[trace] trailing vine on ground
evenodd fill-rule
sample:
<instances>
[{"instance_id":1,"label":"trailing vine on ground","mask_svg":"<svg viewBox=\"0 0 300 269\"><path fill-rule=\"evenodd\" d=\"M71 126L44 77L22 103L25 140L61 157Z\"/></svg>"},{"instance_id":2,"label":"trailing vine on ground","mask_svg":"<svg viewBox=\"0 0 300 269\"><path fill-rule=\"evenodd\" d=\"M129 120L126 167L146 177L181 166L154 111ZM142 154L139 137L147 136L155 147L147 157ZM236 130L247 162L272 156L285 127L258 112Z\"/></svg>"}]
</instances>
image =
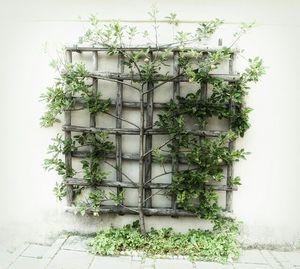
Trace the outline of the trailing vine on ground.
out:
<instances>
[{"instance_id":1,"label":"trailing vine on ground","mask_svg":"<svg viewBox=\"0 0 300 269\"><path fill-rule=\"evenodd\" d=\"M254 25L242 23L238 32L234 33L232 45L226 48L220 47L211 51L202 51L194 48L201 47L202 42L211 37L224 22L218 19L200 23L193 33L176 30L180 22L173 12L167 18L172 28L174 39L170 44L159 44L159 26L157 22L157 10L153 9L149 14L153 22L153 32L141 31L135 27L128 26L115 22L104 25L95 16L91 16L90 22L91 26L79 40L79 44L87 44L106 48L109 56L120 55L132 74L132 81L128 83L117 81L139 92L141 100L151 91L159 91L159 87L168 82L172 82L181 76L185 76L192 85L198 85L200 89L193 93L183 94L168 102L152 127L162 128L168 132L170 140L147 153L140 149L140 158L144 159L149 153L163 167L164 173L154 178L171 173L165 168L167 159L177 160L184 159L187 166L172 173L172 183L167 194L175 196L178 207L195 213L202 218L217 220L220 216L222 210L219 205L217 192L210 186L225 179L223 167L246 157L245 149L231 149L228 144L243 136L250 126L248 115L251 110L245 103L245 98L250 87L249 83L256 82L264 72L262 60L257 57L249 59L247 67L235 82L230 82L211 74L224 62L229 61L233 54L239 54L239 50L232 48L245 32ZM88 211L97 216L104 201L113 201L116 205L124 207L124 192L105 191L96 187L109 176L103 169L107 156L114 152L114 146L105 132L89 132L65 140L60 134L56 136L49 148L50 158L45 160L45 168L49 170L54 169L63 180L56 184L54 191L59 200L66 195L66 179L81 174L87 185L74 187L75 194L80 194L85 188L90 191L84 200L75 202L76 210L82 214ZM85 108L92 114L104 114L119 118L109 113L111 100L102 98L101 93L93 93L93 77L83 63L70 64L54 62L55 67L59 70L59 76L52 87L48 88L42 99L47 104L47 110L41 119L41 126L49 127L58 122L61 115L66 111L72 111ZM205 130L211 117L228 120L231 124L229 130L213 138L202 138L188 131L187 119L193 120L197 130ZM89 151L81 162L83 171L77 171L67 166L61 158L65 153L73 153L87 147ZM168 66L171 53L175 48L178 52L180 75L172 75L162 71L164 66ZM139 194L139 218L141 231L145 232L142 194L144 182L137 183ZM144 40L150 49L124 50L123 48L132 46L139 40ZM240 178L236 176L229 179L229 188L240 184ZM202 85L208 84L212 92L207 98L203 96ZM143 136L144 126L138 126L126 119L118 118L136 127ZM117 170L120 168L108 163L112 167ZM150 90L145 87L153 84ZM132 181L127 175L122 175ZM161 82L162 76L166 80Z\"/></svg>"}]
</instances>

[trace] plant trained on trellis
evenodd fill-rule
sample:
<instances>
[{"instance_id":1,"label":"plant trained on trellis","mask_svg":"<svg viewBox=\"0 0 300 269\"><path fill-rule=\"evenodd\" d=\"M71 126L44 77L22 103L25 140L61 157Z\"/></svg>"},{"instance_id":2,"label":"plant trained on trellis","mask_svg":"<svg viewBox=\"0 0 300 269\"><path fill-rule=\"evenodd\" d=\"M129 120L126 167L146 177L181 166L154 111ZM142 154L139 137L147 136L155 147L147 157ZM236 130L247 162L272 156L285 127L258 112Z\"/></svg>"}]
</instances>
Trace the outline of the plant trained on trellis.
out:
<instances>
[{"instance_id":1,"label":"plant trained on trellis","mask_svg":"<svg viewBox=\"0 0 300 269\"><path fill-rule=\"evenodd\" d=\"M136 27L127 26L117 22L104 25L93 15L90 20L91 26L75 46L66 48L66 61L57 61L53 63L60 75L53 86L41 97L47 103L47 110L41 119L41 126L48 127L59 121L60 115L64 113L65 121L63 128L65 136L58 134L49 147L50 158L45 160L46 169L55 169L62 179L54 189L56 196L60 199L67 195L68 204L74 206L77 212L99 214L103 213L138 214L141 231L145 231L144 215L194 216L213 220L219 218L224 210L231 212L232 191L241 183L239 177L233 175L233 163L245 157L245 149L234 149L234 142L238 137L242 137L249 126L248 114L251 110L244 102L249 88L248 83L257 81L264 72L262 60L258 58L250 59L248 67L240 74L234 73L233 66L234 58L241 52L233 47L237 40L253 25L243 23L234 37L232 45L228 47L219 46L214 48L203 47L203 42L212 36L223 22L218 19L200 23L193 33L175 31L179 24L175 14L171 14L167 19L173 29L174 41L165 45L159 43L159 26L157 22L157 9L150 13L153 23L153 43L149 31L140 32ZM113 60L118 58L118 72L100 72L98 64L102 52ZM139 142L138 153L130 154L123 151L122 141L124 134L138 137ZM71 116L73 112L87 109L90 114L89 126L80 126L72 125ZM107 81L116 85L116 98L103 98L98 81ZM93 67L90 71L85 64L78 62L72 63L73 54L87 53L93 54ZM167 102L154 102L154 94L167 85L173 85L167 90L172 91L172 98ZM123 165L124 159L138 162L139 168L136 172L138 180L124 172ZM157 207L152 204L153 197L162 193L171 199L170 207ZM115 127L97 126L97 115L107 115L116 121ZM137 190L138 195L135 207L127 205L124 201L128 188ZM208 124L212 118L228 121L226 130L211 130ZM125 107L139 112L139 125L122 114ZM125 87L139 95L139 101L124 100L123 93ZM218 191L226 192L226 205L223 209L218 202ZM107 180L109 173L103 166L115 168L116 180ZM71 163L74 158L81 158L81 171L76 170ZM217 72L218 68L226 62L228 66L227 74ZM158 164L163 172L153 175L152 170L153 164ZM159 145L153 147L156 137L164 135L165 140ZM171 175L171 181L162 183L155 180L167 175ZM148 45L132 45L137 40L145 40ZM182 84L193 89L186 93L182 88ZM172 67L172 72L163 72L165 66ZM131 127L123 128L124 123ZM60 157L65 154L65 161ZM156 112L157 120L153 119Z\"/></svg>"}]
</instances>

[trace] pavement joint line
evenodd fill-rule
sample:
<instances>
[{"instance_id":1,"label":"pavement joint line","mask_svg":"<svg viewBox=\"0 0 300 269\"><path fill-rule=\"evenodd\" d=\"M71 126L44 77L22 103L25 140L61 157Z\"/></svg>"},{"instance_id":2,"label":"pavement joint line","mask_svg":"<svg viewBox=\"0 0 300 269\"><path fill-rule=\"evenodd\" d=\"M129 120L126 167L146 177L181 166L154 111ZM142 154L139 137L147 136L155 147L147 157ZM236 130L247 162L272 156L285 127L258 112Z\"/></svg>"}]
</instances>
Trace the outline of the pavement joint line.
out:
<instances>
[{"instance_id":1,"label":"pavement joint line","mask_svg":"<svg viewBox=\"0 0 300 269\"><path fill-rule=\"evenodd\" d=\"M282 261L281 261L276 257L277 256L273 254L272 251L270 253L274 259L281 267L281 268L285 268L284 264L282 264ZM289 261L285 261L286 264L287 262L286 266L287 265L290 267L294 267Z\"/></svg>"},{"instance_id":2,"label":"pavement joint line","mask_svg":"<svg viewBox=\"0 0 300 269\"><path fill-rule=\"evenodd\" d=\"M69 248L64 248L63 250L69 251L82 252L88 252L85 250L81 250Z\"/></svg>"},{"instance_id":3,"label":"pavement joint line","mask_svg":"<svg viewBox=\"0 0 300 269\"><path fill-rule=\"evenodd\" d=\"M62 249L62 247L66 241L69 237L70 236L65 236L62 238L58 238L52 245L52 246L55 245L55 242L58 242L56 241L61 239L63 241L56 247L56 251L55 249L53 256L52 254L52 257L49 257L49 260L45 267L45 268L49 268L48 267L52 261L56 256L58 252Z\"/></svg>"},{"instance_id":4,"label":"pavement joint line","mask_svg":"<svg viewBox=\"0 0 300 269\"><path fill-rule=\"evenodd\" d=\"M278 261L274 255L272 255L272 252L268 250L260 250L261 254L264 258L268 264L269 265L273 268L284 268L280 262Z\"/></svg>"},{"instance_id":5,"label":"pavement joint line","mask_svg":"<svg viewBox=\"0 0 300 269\"><path fill-rule=\"evenodd\" d=\"M87 268L87 269L91 269L90 268L95 258L95 254L92 259Z\"/></svg>"},{"instance_id":6,"label":"pavement joint line","mask_svg":"<svg viewBox=\"0 0 300 269\"><path fill-rule=\"evenodd\" d=\"M235 262L235 264L246 264L261 265L265 265L270 263L267 262L263 263L257 262Z\"/></svg>"},{"instance_id":7,"label":"pavement joint line","mask_svg":"<svg viewBox=\"0 0 300 269\"><path fill-rule=\"evenodd\" d=\"M7 269L11 267L22 254L22 253L26 252L24 251L31 245L28 243L23 244L20 248L19 246L16 250L16 251L13 252L13 255L14 257L11 262L7 267Z\"/></svg>"}]
</instances>

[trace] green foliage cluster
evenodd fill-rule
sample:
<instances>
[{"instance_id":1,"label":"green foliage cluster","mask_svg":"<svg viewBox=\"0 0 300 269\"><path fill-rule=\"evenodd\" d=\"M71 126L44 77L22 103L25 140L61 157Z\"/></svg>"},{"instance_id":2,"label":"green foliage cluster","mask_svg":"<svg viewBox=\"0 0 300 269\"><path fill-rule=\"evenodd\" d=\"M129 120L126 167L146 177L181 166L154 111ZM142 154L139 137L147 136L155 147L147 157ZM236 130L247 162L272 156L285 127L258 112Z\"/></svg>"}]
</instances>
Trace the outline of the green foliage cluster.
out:
<instances>
[{"instance_id":1,"label":"green foliage cluster","mask_svg":"<svg viewBox=\"0 0 300 269\"><path fill-rule=\"evenodd\" d=\"M91 191L88 196L88 197L85 201L81 201L78 203L76 205L75 213L79 212L81 215L85 215L87 211L87 210L92 211L94 216L99 216L99 207L106 201L111 201L117 206L122 204L124 200L124 191L123 191L119 193L112 192L114 191L109 192L102 190L97 190L95 191Z\"/></svg>"},{"instance_id":2,"label":"green foliage cluster","mask_svg":"<svg viewBox=\"0 0 300 269\"><path fill-rule=\"evenodd\" d=\"M54 142L48 146L48 153L51 154L51 158L44 160L44 166L46 170L55 170L63 179L61 182L57 183L53 190L57 198L60 200L66 195L66 187L65 180L78 174L75 170L66 166L64 161L61 158L63 153L64 154L75 152L80 148L88 148L89 150L86 154L85 158L81 160L83 176L84 179L90 187L96 187L101 181L106 179L108 173L104 171L101 167L105 158L114 148L113 143L109 141L107 133L103 132L99 132L95 133L83 133L80 135L75 135L73 138L65 139L59 134L51 140ZM121 200L123 196L123 193L117 194L112 191L96 191L91 193L86 202L78 202L79 212L82 214L93 205L93 209L98 206L104 201L110 200L115 202ZM78 187L75 191L76 194L81 194L82 188Z\"/></svg>"},{"instance_id":3,"label":"green foliage cluster","mask_svg":"<svg viewBox=\"0 0 300 269\"><path fill-rule=\"evenodd\" d=\"M211 88L211 95L207 98L203 98L203 92L201 88L195 93L190 93L184 96L178 96L176 100L171 100L165 107L164 113L158 115L159 119L155 124L161 128L167 129L173 143L168 145L168 150L163 150L175 158L180 157L187 161L188 169L182 170L173 174L171 192L176 195L177 204L185 209L196 213L204 218L212 219L217 218L221 210L218 204L218 197L215 191L209 187L205 187L206 183L221 182L224 178L224 172L222 166L229 165L244 158L246 153L243 149L235 150L228 147L229 143L244 135L246 131L250 126L248 116L251 109L245 105L245 97L249 88L248 83L258 81L258 78L264 73L264 69L261 58L249 59L249 66L237 81L229 83L219 78L210 75L210 72L217 68L219 64L230 58L230 51L227 49L220 49L219 51L208 53L203 61L203 56L196 53L196 57L193 62L189 61L190 55L186 56L187 52L182 52L179 59L180 66L191 81L201 84L208 84ZM230 130L216 138L210 139L200 139L187 132L186 123L187 119L193 119L197 128L201 130L205 129L210 118L215 117L219 119L227 119L230 123ZM229 178L231 188L240 184L239 177ZM155 151L156 155L162 165L166 161L159 152ZM233 109L228 108L233 105ZM194 54L196 52L188 52Z\"/></svg>"},{"instance_id":4,"label":"green foliage cluster","mask_svg":"<svg viewBox=\"0 0 300 269\"><path fill-rule=\"evenodd\" d=\"M41 100L45 102L48 108L44 115L41 118L41 127L51 127L56 122L60 121L56 118L65 111L71 110L75 110L75 97L80 97L83 99L83 103L88 109L91 113L106 112L108 109L110 104L110 100L101 100L100 97L101 97L100 93L94 94L91 85L88 84L88 80L89 74L84 64L64 64L60 77L56 78L56 82L52 87L48 87L46 93L41 95Z\"/></svg>"},{"instance_id":5,"label":"green foliage cluster","mask_svg":"<svg viewBox=\"0 0 300 269\"><path fill-rule=\"evenodd\" d=\"M222 219L216 221L212 230L190 230L185 233L180 233L176 232L171 228L165 228L158 230L152 229L144 235L141 234L138 221L120 228L111 228L99 231L95 237L89 242L90 250L93 254L108 255L119 255L123 252L129 253L136 250L146 257L169 256L183 255L194 261L198 260L224 262L235 260L239 255L240 249L240 245L237 240L239 232L239 224L230 220Z\"/></svg>"}]
</instances>

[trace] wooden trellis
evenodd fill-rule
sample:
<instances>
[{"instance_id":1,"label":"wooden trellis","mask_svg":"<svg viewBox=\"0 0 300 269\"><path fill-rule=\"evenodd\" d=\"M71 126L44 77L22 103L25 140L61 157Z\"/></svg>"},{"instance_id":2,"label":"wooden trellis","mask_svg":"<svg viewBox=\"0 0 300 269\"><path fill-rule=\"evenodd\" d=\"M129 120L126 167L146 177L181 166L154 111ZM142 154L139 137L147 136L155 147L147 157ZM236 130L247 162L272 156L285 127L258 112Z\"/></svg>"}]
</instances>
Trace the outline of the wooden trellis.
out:
<instances>
[{"instance_id":1,"label":"wooden trellis","mask_svg":"<svg viewBox=\"0 0 300 269\"><path fill-rule=\"evenodd\" d=\"M91 132L93 133L101 131L114 135L115 153L106 157L109 159L114 159L117 167L115 180L105 180L100 183L98 187L116 187L119 194L123 189L142 189L143 213L147 215L184 216L195 216L195 214L176 207L176 196L171 196L171 207L154 207L152 203L152 196L154 190L168 189L171 184L165 183L155 183L151 182L152 174L152 154L144 154L152 150L153 144L153 139L158 135L168 134L167 130L153 128L153 115L155 110L162 110L164 102L154 102L154 97L155 91L150 90L155 86L149 82L143 90L144 92L139 101L123 101L123 88L124 84L117 82L136 81L141 80L140 76L124 73L123 55L118 57L118 72L114 73L106 73L98 71L98 64L101 50L105 52L108 48L84 47L73 46L66 49L67 61L72 64L73 53L90 52L93 56L93 69L90 73L93 80L93 92L95 95L101 90L98 86L98 80L106 80L113 81L116 85L116 96L111 101L112 106L115 107L115 113L116 119L115 128L108 128L104 126L96 126L96 114L90 113L90 122L89 127L72 125L72 111L65 111L65 124L62 129L65 133L65 138L71 138L73 133ZM169 90L172 90L173 99L180 95L181 83L188 82L188 78L180 74L180 70L178 62L178 49L172 49L173 75L157 77L158 83L163 82L171 82L174 86ZM233 167L231 163L226 167L227 183L222 185L208 185L218 191L226 192L226 204L225 211L232 212L232 192L236 188L231 186L228 179L233 176ZM144 116L140 123L139 128L123 128L122 121L123 108L128 108L139 110ZM136 183L125 181L122 171L123 160L129 160L139 162L139 182ZM99 213L137 214L139 209L138 201L135 207L124 206L104 205L99 208ZM122 135L132 135L138 137L140 143L139 152L132 154L123 152L122 139ZM66 178L67 190L67 197L68 205L71 205L73 201L73 186L88 186L88 183L82 178ZM214 76L220 77L230 83L236 81L239 77L233 71L234 52L232 52L229 62L228 74L219 74ZM186 130L202 139L209 137L216 137L226 131L204 130ZM65 154L65 162L67 167L72 167L72 158L83 158L87 153L80 151ZM172 172L178 171L180 164L185 163L186 160L180 159L169 158L168 162L172 165ZM158 53L159 49L155 48L138 48L122 48L123 51L135 51L143 49L149 49L149 58L153 58L153 53ZM207 99L207 84L202 83L201 88L202 98ZM229 142L230 150L234 147L233 142ZM228 109L233 110L234 106L230 104ZM204 53L211 50L206 49L201 49ZM231 122L228 120L228 130L231 126Z\"/></svg>"}]
</instances>

